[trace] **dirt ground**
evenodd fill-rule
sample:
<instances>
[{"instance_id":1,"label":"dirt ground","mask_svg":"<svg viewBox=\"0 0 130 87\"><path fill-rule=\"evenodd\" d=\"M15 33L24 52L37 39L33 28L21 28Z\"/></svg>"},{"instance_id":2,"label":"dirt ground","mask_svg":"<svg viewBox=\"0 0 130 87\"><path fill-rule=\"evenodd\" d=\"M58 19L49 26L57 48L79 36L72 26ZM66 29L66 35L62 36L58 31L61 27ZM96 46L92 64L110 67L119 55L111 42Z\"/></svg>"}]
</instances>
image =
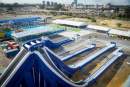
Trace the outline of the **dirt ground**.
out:
<instances>
[{"instance_id":1,"label":"dirt ground","mask_svg":"<svg viewBox=\"0 0 130 87\"><path fill-rule=\"evenodd\" d=\"M130 56L128 57L127 58L124 62L123 64L118 71L111 81L109 83L107 86L108 87L122 87L124 83L127 79L130 74L130 65L127 64L127 62L130 62Z\"/></svg>"},{"instance_id":2,"label":"dirt ground","mask_svg":"<svg viewBox=\"0 0 130 87\"><path fill-rule=\"evenodd\" d=\"M122 29L126 30L130 28L130 21L125 21L112 19L108 19L104 20L105 19L100 19L96 22L100 24L98 25L105 25L109 27L115 28ZM121 25L119 28L118 24L122 24Z\"/></svg>"},{"instance_id":3,"label":"dirt ground","mask_svg":"<svg viewBox=\"0 0 130 87\"><path fill-rule=\"evenodd\" d=\"M8 65L11 61L11 59L6 58L6 56L4 54L2 49L0 47L0 72L4 72L3 71Z\"/></svg>"}]
</instances>

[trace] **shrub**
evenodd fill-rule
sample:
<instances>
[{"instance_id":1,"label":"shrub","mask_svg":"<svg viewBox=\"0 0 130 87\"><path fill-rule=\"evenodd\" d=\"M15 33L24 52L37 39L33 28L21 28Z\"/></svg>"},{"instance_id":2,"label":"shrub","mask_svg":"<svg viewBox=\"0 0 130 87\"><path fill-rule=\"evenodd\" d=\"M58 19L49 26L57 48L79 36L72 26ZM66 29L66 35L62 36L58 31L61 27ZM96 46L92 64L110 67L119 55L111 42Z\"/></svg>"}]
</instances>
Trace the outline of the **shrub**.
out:
<instances>
[{"instance_id":1,"label":"shrub","mask_svg":"<svg viewBox=\"0 0 130 87\"><path fill-rule=\"evenodd\" d=\"M120 27L123 25L121 23L117 23L117 26Z\"/></svg>"},{"instance_id":2,"label":"shrub","mask_svg":"<svg viewBox=\"0 0 130 87\"><path fill-rule=\"evenodd\" d=\"M96 22L96 20L97 19L93 18L92 17L91 22Z\"/></svg>"},{"instance_id":3,"label":"shrub","mask_svg":"<svg viewBox=\"0 0 130 87\"><path fill-rule=\"evenodd\" d=\"M6 32L10 32L12 30L9 28L4 28L3 31Z\"/></svg>"}]
</instances>

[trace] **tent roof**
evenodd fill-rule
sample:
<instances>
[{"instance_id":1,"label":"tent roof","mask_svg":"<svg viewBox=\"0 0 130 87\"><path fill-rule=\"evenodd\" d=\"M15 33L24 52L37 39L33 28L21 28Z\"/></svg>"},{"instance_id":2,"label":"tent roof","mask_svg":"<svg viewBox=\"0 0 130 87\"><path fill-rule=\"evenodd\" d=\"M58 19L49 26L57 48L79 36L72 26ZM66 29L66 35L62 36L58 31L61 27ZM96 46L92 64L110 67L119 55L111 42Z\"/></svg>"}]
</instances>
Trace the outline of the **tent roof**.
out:
<instances>
[{"instance_id":1,"label":"tent roof","mask_svg":"<svg viewBox=\"0 0 130 87\"><path fill-rule=\"evenodd\" d=\"M59 33L59 35L70 38L75 37L78 35L83 36L87 35L92 34L92 31L84 30L79 31L81 32L68 31L63 32Z\"/></svg>"},{"instance_id":2,"label":"tent roof","mask_svg":"<svg viewBox=\"0 0 130 87\"><path fill-rule=\"evenodd\" d=\"M18 39L18 38L22 38L23 37L35 35L45 33L53 32L63 30L61 29L38 29L34 30L25 31L17 33L12 33L12 35L11 36Z\"/></svg>"},{"instance_id":3,"label":"tent roof","mask_svg":"<svg viewBox=\"0 0 130 87\"><path fill-rule=\"evenodd\" d=\"M66 25L79 27L82 26L86 26L86 23L82 22L79 22L67 20L57 19L58 20L54 20L53 23L57 24L61 24Z\"/></svg>"},{"instance_id":4,"label":"tent roof","mask_svg":"<svg viewBox=\"0 0 130 87\"><path fill-rule=\"evenodd\" d=\"M126 31L120 30L112 29L107 33L112 34L123 36L130 37L130 31Z\"/></svg>"},{"instance_id":5,"label":"tent roof","mask_svg":"<svg viewBox=\"0 0 130 87\"><path fill-rule=\"evenodd\" d=\"M110 28L106 27L99 26L95 25L88 25L87 28L92 29L103 31L107 31L106 32L110 30Z\"/></svg>"}]
</instances>

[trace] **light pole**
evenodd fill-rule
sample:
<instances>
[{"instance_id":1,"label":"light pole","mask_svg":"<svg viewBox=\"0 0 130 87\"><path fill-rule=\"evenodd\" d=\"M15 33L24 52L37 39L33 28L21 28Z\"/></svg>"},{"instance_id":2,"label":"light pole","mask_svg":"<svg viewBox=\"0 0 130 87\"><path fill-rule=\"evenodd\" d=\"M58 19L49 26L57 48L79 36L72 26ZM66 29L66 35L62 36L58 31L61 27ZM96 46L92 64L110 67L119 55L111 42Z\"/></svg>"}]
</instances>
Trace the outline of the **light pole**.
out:
<instances>
[{"instance_id":1,"label":"light pole","mask_svg":"<svg viewBox=\"0 0 130 87\"><path fill-rule=\"evenodd\" d=\"M96 15L100 16L99 15L99 11L98 0L96 0Z\"/></svg>"}]
</instances>

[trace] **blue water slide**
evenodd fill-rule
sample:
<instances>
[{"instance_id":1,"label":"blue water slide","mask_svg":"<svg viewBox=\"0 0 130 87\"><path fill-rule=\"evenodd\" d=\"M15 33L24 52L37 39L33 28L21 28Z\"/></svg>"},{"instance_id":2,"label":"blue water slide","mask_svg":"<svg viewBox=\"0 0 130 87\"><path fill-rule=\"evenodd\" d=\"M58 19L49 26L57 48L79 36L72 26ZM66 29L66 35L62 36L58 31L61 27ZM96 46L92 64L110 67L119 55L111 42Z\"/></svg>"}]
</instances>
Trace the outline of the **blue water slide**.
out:
<instances>
[{"instance_id":1,"label":"blue water slide","mask_svg":"<svg viewBox=\"0 0 130 87\"><path fill-rule=\"evenodd\" d=\"M112 53L114 55L110 58L109 59L108 61L107 61L94 72L87 77L84 81L85 82L89 83L87 84L90 85L94 83L92 82L96 82L94 81L104 73L102 72L105 72L116 60L122 57L124 53L122 51L119 47L117 50Z\"/></svg>"},{"instance_id":2,"label":"blue water slide","mask_svg":"<svg viewBox=\"0 0 130 87\"><path fill-rule=\"evenodd\" d=\"M58 42L55 43L59 45L64 45L69 43L73 41L74 41L74 40L67 38Z\"/></svg>"},{"instance_id":3,"label":"blue water slide","mask_svg":"<svg viewBox=\"0 0 130 87\"><path fill-rule=\"evenodd\" d=\"M114 44L109 44L107 47L103 48L96 53L89 57L85 59L71 65L67 65L62 62L62 61L56 54L46 47L45 48L48 55L54 62L57 66L58 68L59 66L59 70L60 69L69 76L71 76L77 71L81 69L85 66L90 63L94 60L99 56L109 50L117 46ZM72 57L68 58L68 59L72 59L70 58ZM64 58L63 58L63 59L67 60Z\"/></svg>"},{"instance_id":4,"label":"blue water slide","mask_svg":"<svg viewBox=\"0 0 130 87\"><path fill-rule=\"evenodd\" d=\"M66 85L70 87L90 87L90 83L91 84L100 76L114 63L117 59L121 58L122 55L123 57L123 52L120 51L120 49L118 49L111 54L114 55L105 62L104 63L101 67L98 68L95 72L91 74L84 80L82 80L78 82L72 82L74 81L67 79L69 78L64 77L64 74L63 77L60 77L60 75L62 75L62 73L58 73L60 74L56 76L58 76L57 79L59 76L61 79L59 80L64 82L63 83L61 87L64 86L63 84L68 83ZM69 82L67 81L65 80L69 80ZM53 63L54 65L54 60Z\"/></svg>"},{"instance_id":5,"label":"blue water slide","mask_svg":"<svg viewBox=\"0 0 130 87\"><path fill-rule=\"evenodd\" d=\"M48 39L43 42L45 42L45 46L47 46L49 48L54 49L59 47L63 45L71 42L75 40L67 39L69 38L56 42L52 42L54 41Z\"/></svg>"},{"instance_id":6,"label":"blue water slide","mask_svg":"<svg viewBox=\"0 0 130 87\"><path fill-rule=\"evenodd\" d=\"M71 77L78 69L75 68L71 68L65 64L64 65L64 61L63 63L58 57L57 59L57 56L50 51L48 50L45 51L49 58L51 58L55 65L64 73L68 76Z\"/></svg>"},{"instance_id":7,"label":"blue water slide","mask_svg":"<svg viewBox=\"0 0 130 87\"><path fill-rule=\"evenodd\" d=\"M50 60L52 59L44 56L43 57L44 52L42 52L42 54L38 51L34 51L36 52L25 52L27 53L23 55L25 56L20 58L19 57L15 58L12 62L12 64L14 68L12 70L11 67L12 67L10 64L10 68L9 68L4 72L0 78L0 87L87 87L96 79L106 70L119 58L124 54L122 52L118 52L114 53L113 57L109 60L104 63L100 68L89 76L84 80L83 80L76 82L75 82L69 78L55 65L54 61ZM6 73L7 73L7 75L3 75ZM10 74L8 71L10 71L11 70Z\"/></svg>"},{"instance_id":8,"label":"blue water slide","mask_svg":"<svg viewBox=\"0 0 130 87\"><path fill-rule=\"evenodd\" d=\"M48 36L51 35L55 35L66 30L62 29L59 29L61 30L51 31L49 33L49 31L43 34Z\"/></svg>"},{"instance_id":9,"label":"blue water slide","mask_svg":"<svg viewBox=\"0 0 130 87\"><path fill-rule=\"evenodd\" d=\"M57 57L55 53L54 53L49 49L48 48L57 48L62 45L60 44L62 43L63 44L64 41L64 44L70 40L65 40L61 41L61 43L57 42L58 43L53 43L51 40L47 39L41 40L43 39L36 39L38 40L34 40L30 42L27 42L27 43L23 45L27 50L33 51L34 49L38 49L37 48L46 46L47 48L48 50L47 51L48 55L55 61L56 65L60 67L62 70L63 71L69 76L76 72L76 71L80 69L76 68L74 69L69 67L62 62L62 61L66 61L70 59L75 57L75 56L84 52L86 52L95 48L95 45L91 45L90 47L87 47L83 49L78 51L79 52L75 52L74 54L69 55L66 57L64 57L61 61L60 58Z\"/></svg>"},{"instance_id":10,"label":"blue water slide","mask_svg":"<svg viewBox=\"0 0 130 87\"><path fill-rule=\"evenodd\" d=\"M2 80L4 79L0 79L0 84L1 87L21 87L19 86L24 87L68 87L68 86L70 87L70 85L69 85L65 83L63 82L65 81L59 80L61 79L57 76L58 74L57 72L56 74L52 71L55 71L56 72L54 68L54 67L49 65L48 61L45 60L44 57L40 56L40 54L37 54L33 53L25 57L20 61L19 62L17 66L18 67L15 67L13 71L14 71L14 72L10 74L10 75L5 81L1 81ZM51 75L51 79L50 77Z\"/></svg>"},{"instance_id":11,"label":"blue water slide","mask_svg":"<svg viewBox=\"0 0 130 87\"><path fill-rule=\"evenodd\" d=\"M85 59L80 61L80 62L75 63L72 65L68 65L70 66L65 65L62 61L65 61L72 58L77 55L83 52L84 51L88 50L86 49L84 49L78 52L68 56L68 57L63 58L63 60L60 59L55 53L48 49L48 48L59 47L57 46L59 45L55 44L49 40L47 39L41 40L43 39L38 39L40 40L35 40L27 43L23 45L25 46L24 47L28 50L33 51L33 50L38 48L41 47L47 46L46 49L48 51L45 51L49 54L47 55L51 57L49 58L53 58L52 59L61 70L69 76L73 75L76 71L81 69L85 66L90 63L94 60L99 56L105 52L111 49L116 47L116 44L114 43L108 44L108 46L102 49L93 55Z\"/></svg>"},{"instance_id":12,"label":"blue water slide","mask_svg":"<svg viewBox=\"0 0 130 87\"><path fill-rule=\"evenodd\" d=\"M94 44L90 45L90 46L80 50L76 52L65 57L60 60L63 61L65 61L63 62L70 60L72 58L76 57L78 55L91 50L95 48L96 46L96 44Z\"/></svg>"},{"instance_id":13,"label":"blue water slide","mask_svg":"<svg viewBox=\"0 0 130 87\"><path fill-rule=\"evenodd\" d=\"M45 46L51 49L54 49L59 47L64 44L72 42L74 40L68 39L62 40L58 42L54 42L51 40L47 38L45 39L38 38L40 39L38 39L27 42L23 45L27 50L31 50L32 51L39 47L41 47Z\"/></svg>"},{"instance_id":14,"label":"blue water slide","mask_svg":"<svg viewBox=\"0 0 130 87\"><path fill-rule=\"evenodd\" d=\"M100 50L91 56L83 60L81 60L81 61L76 63L72 65L69 66L72 68L80 68L80 69L85 66L91 62L104 53L110 50L111 49L115 48L116 46L116 44L114 43L110 43L112 44L109 44L105 47Z\"/></svg>"}]
</instances>

